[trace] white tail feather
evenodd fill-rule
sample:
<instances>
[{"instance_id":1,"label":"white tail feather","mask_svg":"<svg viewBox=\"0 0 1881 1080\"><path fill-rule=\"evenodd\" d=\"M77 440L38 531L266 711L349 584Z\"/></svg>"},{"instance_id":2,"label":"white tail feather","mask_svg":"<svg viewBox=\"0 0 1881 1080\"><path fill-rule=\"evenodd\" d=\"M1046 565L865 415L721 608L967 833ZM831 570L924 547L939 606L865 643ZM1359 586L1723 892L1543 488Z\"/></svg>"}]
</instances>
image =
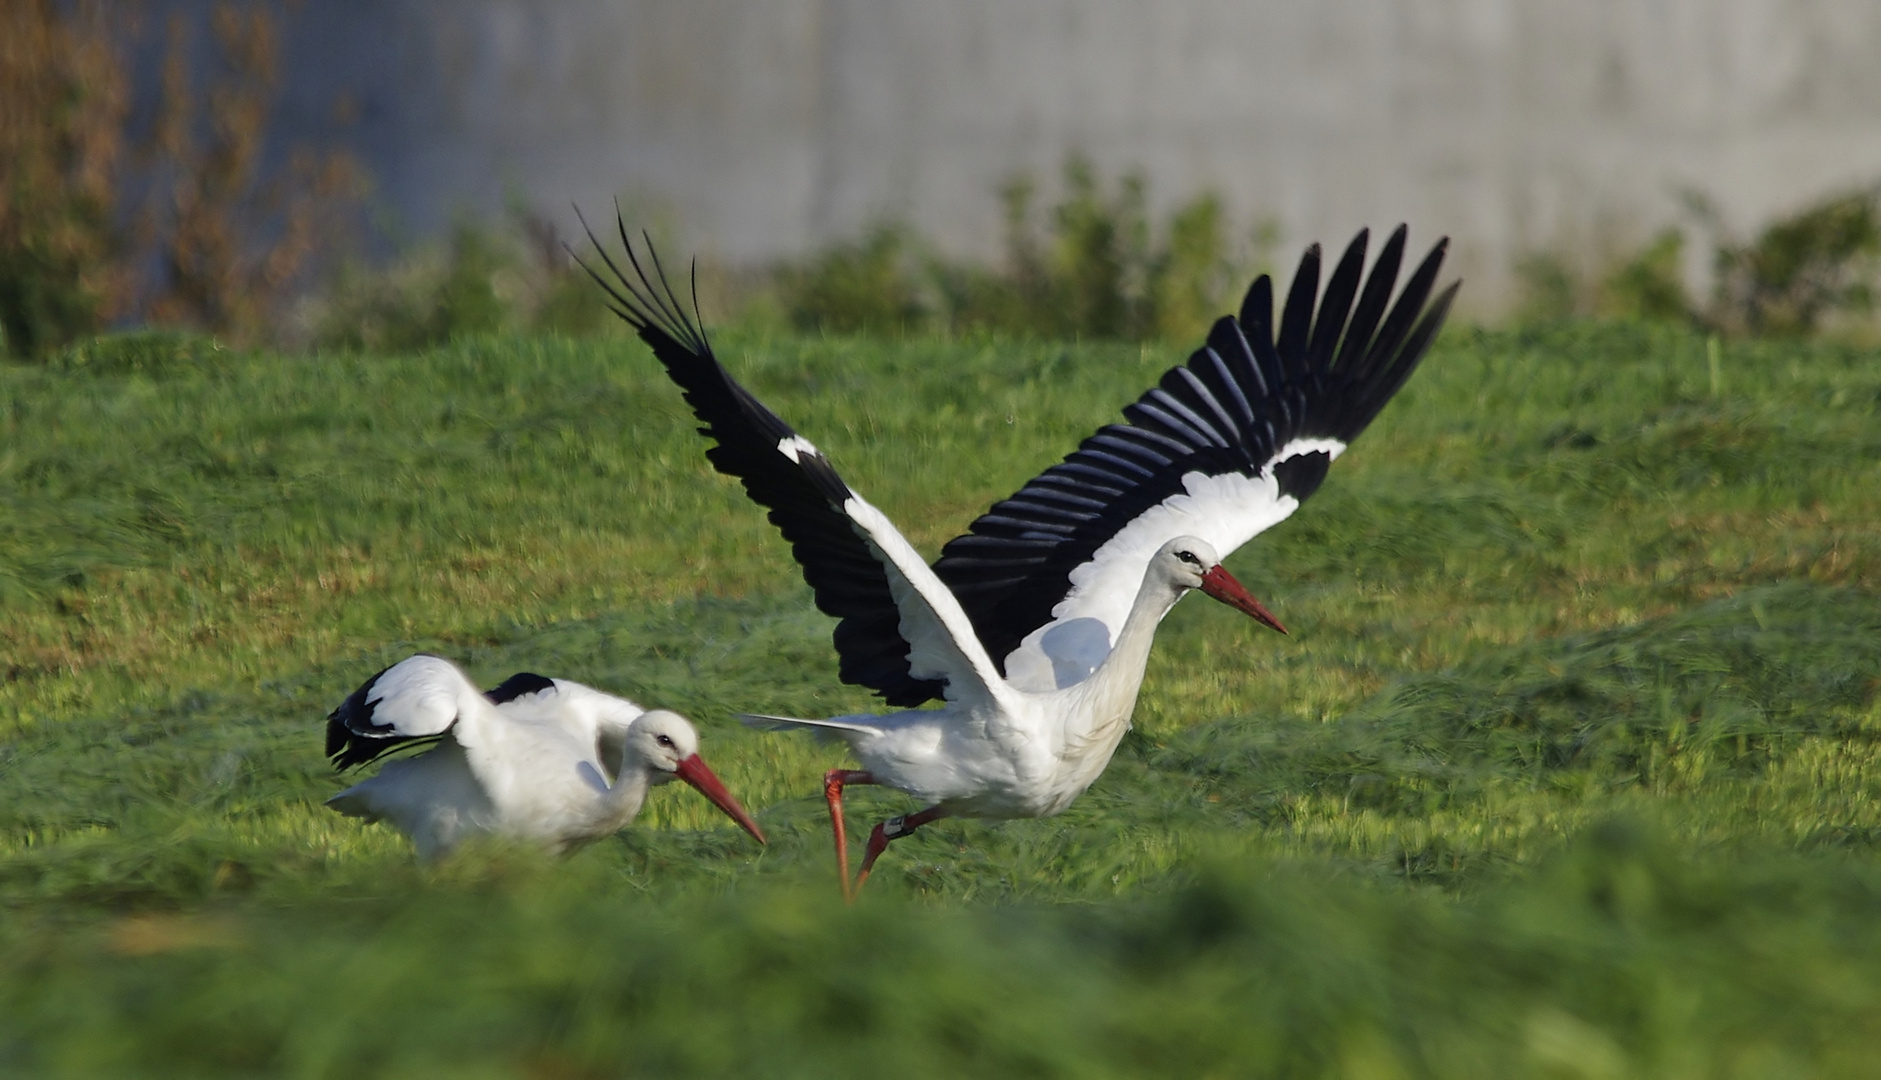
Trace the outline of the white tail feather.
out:
<instances>
[{"instance_id":1,"label":"white tail feather","mask_svg":"<svg viewBox=\"0 0 1881 1080\"><path fill-rule=\"evenodd\" d=\"M879 729L866 725L838 720L790 718L763 714L753 714L739 713L739 717L746 726L761 730L783 731L801 727L879 735Z\"/></svg>"}]
</instances>

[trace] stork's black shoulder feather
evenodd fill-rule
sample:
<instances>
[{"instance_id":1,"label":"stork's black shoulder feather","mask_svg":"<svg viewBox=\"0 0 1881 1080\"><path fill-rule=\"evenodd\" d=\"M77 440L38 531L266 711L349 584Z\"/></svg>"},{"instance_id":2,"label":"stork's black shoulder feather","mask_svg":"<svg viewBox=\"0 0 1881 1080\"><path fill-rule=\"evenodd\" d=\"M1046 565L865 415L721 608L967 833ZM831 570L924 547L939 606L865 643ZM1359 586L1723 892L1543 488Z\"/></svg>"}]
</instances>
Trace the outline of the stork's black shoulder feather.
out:
<instances>
[{"instance_id":1,"label":"stork's black shoulder feather","mask_svg":"<svg viewBox=\"0 0 1881 1080\"><path fill-rule=\"evenodd\" d=\"M557 688L554 680L538 674L527 672L519 672L509 677L496 687L484 693L494 703L500 705L524 696Z\"/></svg>"}]
</instances>

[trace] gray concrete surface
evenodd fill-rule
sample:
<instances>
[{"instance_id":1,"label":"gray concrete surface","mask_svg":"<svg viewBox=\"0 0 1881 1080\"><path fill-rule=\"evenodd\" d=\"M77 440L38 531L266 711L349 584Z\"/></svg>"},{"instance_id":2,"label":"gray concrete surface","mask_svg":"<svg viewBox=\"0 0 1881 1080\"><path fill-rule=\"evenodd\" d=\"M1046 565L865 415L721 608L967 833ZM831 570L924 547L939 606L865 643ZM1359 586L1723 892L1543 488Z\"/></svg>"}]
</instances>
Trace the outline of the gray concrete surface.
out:
<instances>
[{"instance_id":1,"label":"gray concrete surface","mask_svg":"<svg viewBox=\"0 0 1881 1080\"><path fill-rule=\"evenodd\" d=\"M1452 234L1473 310L1493 313L1512 297L1512 268L1525 252L1548 248L1587 253L1626 245L1679 218L1679 191L1703 191L1740 232L1837 190L1881 180L1881 3L1871 0L694 0L319 0L294 9L286 41L290 130L311 139L341 133L377 177L381 202L415 235L436 231L456 210L495 210L508 190L566 220L570 201L599 209L619 193L638 216L665 218L684 243L736 263L768 259L845 237L885 215L909 220L953 253L991 257L999 249L999 186L1019 170L1053 181L1067 153L1085 153L1107 176L1139 169L1162 207L1209 188L1221 194L1241 224L1272 220L1289 248L1310 237L1342 241L1357 225L1410 221L1414 238ZM357 116L336 128L330 106L343 95Z\"/></svg>"}]
</instances>

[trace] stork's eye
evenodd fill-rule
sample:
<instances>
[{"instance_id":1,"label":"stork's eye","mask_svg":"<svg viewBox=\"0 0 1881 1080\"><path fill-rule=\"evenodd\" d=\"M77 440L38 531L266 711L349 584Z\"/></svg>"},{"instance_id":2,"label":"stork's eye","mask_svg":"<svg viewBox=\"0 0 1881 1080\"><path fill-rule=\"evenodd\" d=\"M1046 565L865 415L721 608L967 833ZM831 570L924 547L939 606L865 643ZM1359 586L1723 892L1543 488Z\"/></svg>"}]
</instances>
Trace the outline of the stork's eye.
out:
<instances>
[{"instance_id":1,"label":"stork's eye","mask_svg":"<svg viewBox=\"0 0 1881 1080\"><path fill-rule=\"evenodd\" d=\"M1201 565L1199 558L1189 551L1184 550L1180 550L1175 553L1178 558L1187 563L1199 568Z\"/></svg>"},{"instance_id":2,"label":"stork's eye","mask_svg":"<svg viewBox=\"0 0 1881 1080\"><path fill-rule=\"evenodd\" d=\"M668 735L660 734L655 737L657 744L670 749L674 747L673 741Z\"/></svg>"}]
</instances>

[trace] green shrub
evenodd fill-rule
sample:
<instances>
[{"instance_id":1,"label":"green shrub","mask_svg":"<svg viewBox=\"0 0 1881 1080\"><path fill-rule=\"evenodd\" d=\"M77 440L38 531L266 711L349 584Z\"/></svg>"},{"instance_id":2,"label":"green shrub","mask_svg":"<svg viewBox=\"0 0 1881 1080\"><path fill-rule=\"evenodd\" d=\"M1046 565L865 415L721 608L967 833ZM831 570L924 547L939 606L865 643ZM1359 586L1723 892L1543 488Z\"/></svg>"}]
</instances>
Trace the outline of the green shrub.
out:
<instances>
[{"instance_id":1,"label":"green shrub","mask_svg":"<svg viewBox=\"0 0 1881 1080\"><path fill-rule=\"evenodd\" d=\"M1679 228L1664 229L1641 248L1610 261L1605 273L1585 274L1563 252L1535 252L1518 261L1516 269L1520 290L1517 319L1533 322L1585 316L1688 323L1717 332L1746 336L1797 337L1858 324L1873 316L1881 256L1881 189L1837 195L1769 224L1749 243L1732 240L1718 213L1701 194L1687 193L1689 211L1719 240L1713 250L1714 288L1709 307L1696 301L1687 293L1681 269L1687 237Z\"/></svg>"},{"instance_id":2,"label":"green shrub","mask_svg":"<svg viewBox=\"0 0 1881 1080\"><path fill-rule=\"evenodd\" d=\"M1107 189L1088 162L1073 156L1064 167L1064 197L1041 216L1034 208L1036 185L1022 176L1005 187L1005 265L996 269L940 259L904 225L880 224L856 241L838 245L803 262L783 266L774 275L791 321L798 329L830 331L985 331L1063 339L1192 340L1219 314L1241 283L1220 198L1207 193L1176 209L1165 229L1151 227L1143 179L1132 174Z\"/></svg>"},{"instance_id":3,"label":"green shrub","mask_svg":"<svg viewBox=\"0 0 1881 1080\"><path fill-rule=\"evenodd\" d=\"M1035 315L1036 329L1058 337L1136 338L1147 330L1147 270L1149 247L1143 180L1128 174L1118 184L1115 194L1105 197L1088 162L1073 157L1065 167L1066 196L1051 212L1052 232L1046 276L1049 283L1048 304Z\"/></svg>"},{"instance_id":4,"label":"green shrub","mask_svg":"<svg viewBox=\"0 0 1881 1080\"><path fill-rule=\"evenodd\" d=\"M68 254L31 242L0 250L0 356L30 360L42 358L61 345L97 328L100 322L100 297L87 285L84 262Z\"/></svg>"},{"instance_id":5,"label":"green shrub","mask_svg":"<svg viewBox=\"0 0 1881 1080\"><path fill-rule=\"evenodd\" d=\"M1170 341L1199 341L1211 323L1225 311L1236 290L1246 284L1236 280L1240 269L1229 248L1227 216L1219 197L1208 192L1178 209L1171 219L1168 246L1153 265L1150 277L1157 336Z\"/></svg>"},{"instance_id":6,"label":"green shrub","mask_svg":"<svg viewBox=\"0 0 1881 1080\"><path fill-rule=\"evenodd\" d=\"M55 4L52 0L17 0L0 9L0 95L6 102L0 109L0 355L37 361L102 325L122 297L125 269L118 261L123 245L114 218L124 139L127 82L117 59L117 35L100 3Z\"/></svg>"},{"instance_id":7,"label":"green shrub","mask_svg":"<svg viewBox=\"0 0 1881 1080\"><path fill-rule=\"evenodd\" d=\"M329 291L322 311L316 318L315 339L318 344L351 349L410 351L439 345L461 337L498 332L516 321L513 281L519 274L516 255L505 239L466 219L455 227L447 247L421 250L383 269L346 268Z\"/></svg>"},{"instance_id":8,"label":"green shrub","mask_svg":"<svg viewBox=\"0 0 1881 1080\"><path fill-rule=\"evenodd\" d=\"M604 295L578 267L547 220L522 210L513 210L506 227L489 225L468 217L458 220L447 244L419 247L384 267L344 266L312 307L309 336L316 345L359 350L414 351L477 335L526 330L565 336L618 332Z\"/></svg>"},{"instance_id":9,"label":"green shrub","mask_svg":"<svg viewBox=\"0 0 1881 1080\"><path fill-rule=\"evenodd\" d=\"M927 295L926 266L916 240L906 227L884 222L875 226L857 241L835 245L802 263L785 266L778 271L778 285L785 296L789 317L797 329L844 333L912 331L927 328L940 313Z\"/></svg>"},{"instance_id":10,"label":"green shrub","mask_svg":"<svg viewBox=\"0 0 1881 1080\"><path fill-rule=\"evenodd\" d=\"M1681 263L1684 249L1684 235L1675 228L1661 232L1643 249L1615 269L1602 283L1600 313L1612 317L1677 322L1694 318L1694 309L1683 284Z\"/></svg>"},{"instance_id":11,"label":"green shrub","mask_svg":"<svg viewBox=\"0 0 1881 1080\"><path fill-rule=\"evenodd\" d=\"M1838 316L1864 317L1873 312L1876 272L1881 269L1881 193L1872 190L1835 197L1767 227L1754 242L1740 247L1724 246L1716 251L1718 320L1727 326L1754 334L1803 335L1813 333Z\"/></svg>"}]
</instances>

